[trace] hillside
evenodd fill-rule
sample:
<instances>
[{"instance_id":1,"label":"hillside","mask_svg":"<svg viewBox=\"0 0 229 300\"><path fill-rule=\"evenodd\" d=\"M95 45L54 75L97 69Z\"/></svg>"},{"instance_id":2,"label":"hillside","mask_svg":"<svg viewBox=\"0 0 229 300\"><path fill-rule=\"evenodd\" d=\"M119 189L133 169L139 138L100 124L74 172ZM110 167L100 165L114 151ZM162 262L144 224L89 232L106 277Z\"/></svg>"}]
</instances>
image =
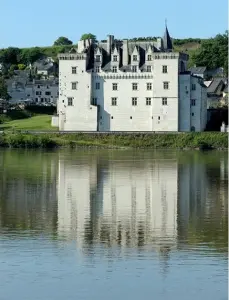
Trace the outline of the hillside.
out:
<instances>
[{"instance_id":1,"label":"hillside","mask_svg":"<svg viewBox=\"0 0 229 300\"><path fill-rule=\"evenodd\" d=\"M189 64L191 66L195 64L200 66L203 65L209 68L225 67L227 73L228 51L228 36L226 31L224 34L219 34L215 37L210 39L188 38L189 39L173 39L173 45L175 51L185 52L190 55L190 59ZM38 59L43 56L52 57L56 62L58 53L68 52L72 47L77 47L77 45L70 44L72 45L65 45L45 47L19 48L10 47L6 49L0 49L0 63L7 65L13 65L17 68L22 69L24 68ZM140 41L156 39L156 37L145 37L140 38L133 38L132 40Z\"/></svg>"}]
</instances>

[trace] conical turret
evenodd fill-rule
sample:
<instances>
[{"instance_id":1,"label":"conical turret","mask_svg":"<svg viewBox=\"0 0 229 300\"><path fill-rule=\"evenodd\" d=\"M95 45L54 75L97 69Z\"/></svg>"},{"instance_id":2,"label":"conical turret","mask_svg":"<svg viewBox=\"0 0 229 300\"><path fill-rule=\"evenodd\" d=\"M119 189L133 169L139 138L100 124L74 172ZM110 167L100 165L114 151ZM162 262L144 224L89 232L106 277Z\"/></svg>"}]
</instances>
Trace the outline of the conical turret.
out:
<instances>
[{"instance_id":1,"label":"conical turret","mask_svg":"<svg viewBox=\"0 0 229 300\"><path fill-rule=\"evenodd\" d=\"M173 47L171 38L168 31L167 24L165 30L165 31L163 39L163 47L165 51L172 51Z\"/></svg>"}]
</instances>

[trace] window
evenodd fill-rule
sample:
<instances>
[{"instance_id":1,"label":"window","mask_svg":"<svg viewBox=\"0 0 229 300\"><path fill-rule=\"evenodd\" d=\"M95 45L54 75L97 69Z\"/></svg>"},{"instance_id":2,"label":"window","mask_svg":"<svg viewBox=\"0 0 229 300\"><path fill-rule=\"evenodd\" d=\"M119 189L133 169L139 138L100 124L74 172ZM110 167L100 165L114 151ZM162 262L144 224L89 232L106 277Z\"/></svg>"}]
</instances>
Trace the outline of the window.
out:
<instances>
[{"instance_id":1,"label":"window","mask_svg":"<svg viewBox=\"0 0 229 300\"><path fill-rule=\"evenodd\" d=\"M72 74L77 74L77 67L72 67Z\"/></svg>"},{"instance_id":2,"label":"window","mask_svg":"<svg viewBox=\"0 0 229 300\"><path fill-rule=\"evenodd\" d=\"M118 56L117 55L113 55L113 61L116 62L118 61Z\"/></svg>"},{"instance_id":3,"label":"window","mask_svg":"<svg viewBox=\"0 0 229 300\"><path fill-rule=\"evenodd\" d=\"M152 83L147 83L147 90L152 90Z\"/></svg>"},{"instance_id":4,"label":"window","mask_svg":"<svg viewBox=\"0 0 229 300\"><path fill-rule=\"evenodd\" d=\"M95 86L96 90L99 90L100 88L100 82L96 82Z\"/></svg>"},{"instance_id":5,"label":"window","mask_svg":"<svg viewBox=\"0 0 229 300\"><path fill-rule=\"evenodd\" d=\"M118 84L117 83L113 83L112 86L112 90L117 91L118 89Z\"/></svg>"},{"instance_id":6,"label":"window","mask_svg":"<svg viewBox=\"0 0 229 300\"><path fill-rule=\"evenodd\" d=\"M151 98L147 97L146 100L146 105L149 106L151 105Z\"/></svg>"},{"instance_id":7,"label":"window","mask_svg":"<svg viewBox=\"0 0 229 300\"><path fill-rule=\"evenodd\" d=\"M96 65L95 72L99 73L100 72L100 68L101 67L97 66Z\"/></svg>"},{"instance_id":8,"label":"window","mask_svg":"<svg viewBox=\"0 0 229 300\"><path fill-rule=\"evenodd\" d=\"M148 55L147 58L148 61L151 61L152 60L152 56L150 55Z\"/></svg>"},{"instance_id":9,"label":"window","mask_svg":"<svg viewBox=\"0 0 229 300\"><path fill-rule=\"evenodd\" d=\"M117 104L117 98L116 97L112 97L111 100L111 104L112 106L116 106Z\"/></svg>"},{"instance_id":10,"label":"window","mask_svg":"<svg viewBox=\"0 0 229 300\"><path fill-rule=\"evenodd\" d=\"M97 98L92 98L92 105L97 105Z\"/></svg>"},{"instance_id":11,"label":"window","mask_svg":"<svg viewBox=\"0 0 229 300\"><path fill-rule=\"evenodd\" d=\"M168 90L169 88L169 82L163 82L163 85L164 89Z\"/></svg>"},{"instance_id":12,"label":"window","mask_svg":"<svg viewBox=\"0 0 229 300\"><path fill-rule=\"evenodd\" d=\"M100 62L101 60L101 56L100 55L96 55L95 60L96 62Z\"/></svg>"},{"instance_id":13,"label":"window","mask_svg":"<svg viewBox=\"0 0 229 300\"><path fill-rule=\"evenodd\" d=\"M40 88L40 85L38 85L37 88Z\"/></svg>"},{"instance_id":14,"label":"window","mask_svg":"<svg viewBox=\"0 0 229 300\"><path fill-rule=\"evenodd\" d=\"M135 97L133 98L132 99L132 106L137 106L137 98Z\"/></svg>"},{"instance_id":15,"label":"window","mask_svg":"<svg viewBox=\"0 0 229 300\"><path fill-rule=\"evenodd\" d=\"M36 95L41 95L41 92L40 91L36 91Z\"/></svg>"},{"instance_id":16,"label":"window","mask_svg":"<svg viewBox=\"0 0 229 300\"><path fill-rule=\"evenodd\" d=\"M162 101L162 105L167 105L167 98L164 98L163 96Z\"/></svg>"},{"instance_id":17,"label":"window","mask_svg":"<svg viewBox=\"0 0 229 300\"><path fill-rule=\"evenodd\" d=\"M49 86L47 86L47 89L49 89Z\"/></svg>"},{"instance_id":18,"label":"window","mask_svg":"<svg viewBox=\"0 0 229 300\"><path fill-rule=\"evenodd\" d=\"M77 90L77 82L72 82L72 90Z\"/></svg>"},{"instance_id":19,"label":"window","mask_svg":"<svg viewBox=\"0 0 229 300\"><path fill-rule=\"evenodd\" d=\"M132 116L130 116L130 119L132 119Z\"/></svg>"},{"instance_id":20,"label":"window","mask_svg":"<svg viewBox=\"0 0 229 300\"><path fill-rule=\"evenodd\" d=\"M35 101L38 102L38 98L35 98Z\"/></svg>"},{"instance_id":21,"label":"window","mask_svg":"<svg viewBox=\"0 0 229 300\"><path fill-rule=\"evenodd\" d=\"M195 99L191 99L191 106L195 106L196 104L196 100Z\"/></svg>"},{"instance_id":22,"label":"window","mask_svg":"<svg viewBox=\"0 0 229 300\"><path fill-rule=\"evenodd\" d=\"M147 72L151 72L151 66L147 66L147 70L146 68Z\"/></svg>"},{"instance_id":23,"label":"window","mask_svg":"<svg viewBox=\"0 0 229 300\"><path fill-rule=\"evenodd\" d=\"M137 72L137 66L132 66L132 72Z\"/></svg>"},{"instance_id":24,"label":"window","mask_svg":"<svg viewBox=\"0 0 229 300\"><path fill-rule=\"evenodd\" d=\"M164 65L162 67L162 73L167 73L168 72L167 67L168 66Z\"/></svg>"},{"instance_id":25,"label":"window","mask_svg":"<svg viewBox=\"0 0 229 300\"><path fill-rule=\"evenodd\" d=\"M194 113L192 113L192 116L194 116Z\"/></svg>"},{"instance_id":26,"label":"window","mask_svg":"<svg viewBox=\"0 0 229 300\"><path fill-rule=\"evenodd\" d=\"M158 116L158 120L160 120L160 116Z\"/></svg>"},{"instance_id":27,"label":"window","mask_svg":"<svg viewBox=\"0 0 229 300\"><path fill-rule=\"evenodd\" d=\"M74 98L70 97L68 99L68 106L73 106L73 99Z\"/></svg>"},{"instance_id":28,"label":"window","mask_svg":"<svg viewBox=\"0 0 229 300\"><path fill-rule=\"evenodd\" d=\"M133 61L137 61L137 55L133 55Z\"/></svg>"},{"instance_id":29,"label":"window","mask_svg":"<svg viewBox=\"0 0 229 300\"><path fill-rule=\"evenodd\" d=\"M113 66L112 71L113 73L117 73L117 66Z\"/></svg>"},{"instance_id":30,"label":"window","mask_svg":"<svg viewBox=\"0 0 229 300\"><path fill-rule=\"evenodd\" d=\"M138 90L138 84L136 83L132 83L132 90Z\"/></svg>"},{"instance_id":31,"label":"window","mask_svg":"<svg viewBox=\"0 0 229 300\"><path fill-rule=\"evenodd\" d=\"M46 91L45 94L45 95L49 96L47 95L51 95L51 92L50 91Z\"/></svg>"},{"instance_id":32,"label":"window","mask_svg":"<svg viewBox=\"0 0 229 300\"><path fill-rule=\"evenodd\" d=\"M192 84L192 90L196 90L196 84Z\"/></svg>"}]
</instances>

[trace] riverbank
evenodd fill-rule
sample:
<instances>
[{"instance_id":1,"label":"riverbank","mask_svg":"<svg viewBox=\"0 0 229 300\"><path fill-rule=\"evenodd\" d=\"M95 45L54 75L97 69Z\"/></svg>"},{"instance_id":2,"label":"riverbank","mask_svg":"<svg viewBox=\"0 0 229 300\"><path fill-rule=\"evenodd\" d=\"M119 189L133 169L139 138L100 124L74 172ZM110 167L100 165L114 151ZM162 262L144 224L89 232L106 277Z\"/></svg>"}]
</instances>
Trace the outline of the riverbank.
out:
<instances>
[{"instance_id":1,"label":"riverbank","mask_svg":"<svg viewBox=\"0 0 229 300\"><path fill-rule=\"evenodd\" d=\"M38 134L4 133L0 135L0 147L13 148L49 148L68 147L72 148L77 147L89 147L112 148L137 148L160 149L213 149L224 150L228 149L228 133L212 132L205 132L199 133L195 132L195 133L166 134L152 133L143 134L139 133L127 134L119 134L105 133L101 134L97 133L84 133L62 134L55 133L49 134Z\"/></svg>"}]
</instances>

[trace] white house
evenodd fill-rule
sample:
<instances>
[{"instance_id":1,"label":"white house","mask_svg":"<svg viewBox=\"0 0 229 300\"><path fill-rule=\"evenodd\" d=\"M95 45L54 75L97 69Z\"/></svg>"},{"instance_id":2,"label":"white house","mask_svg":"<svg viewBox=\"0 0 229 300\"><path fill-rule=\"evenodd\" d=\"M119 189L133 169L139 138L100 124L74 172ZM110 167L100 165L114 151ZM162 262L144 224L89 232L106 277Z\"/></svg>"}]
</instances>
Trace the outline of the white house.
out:
<instances>
[{"instance_id":1,"label":"white house","mask_svg":"<svg viewBox=\"0 0 229 300\"><path fill-rule=\"evenodd\" d=\"M57 103L58 96L59 92L59 88L58 81L56 80L34 80L33 82L29 83L27 83L26 88L26 92L27 98L39 105L40 104L51 104L56 105Z\"/></svg>"},{"instance_id":2,"label":"white house","mask_svg":"<svg viewBox=\"0 0 229 300\"><path fill-rule=\"evenodd\" d=\"M172 41L166 26L164 37L153 41L141 41L115 40L113 36L109 35L107 41L97 43L93 40L79 41L77 50L73 48L69 53L59 54L59 99L58 103L59 125L59 130L64 131L189 131L203 131L206 125L207 117L207 94L202 78L193 75L187 69L188 55L184 53L173 52Z\"/></svg>"}]
</instances>

